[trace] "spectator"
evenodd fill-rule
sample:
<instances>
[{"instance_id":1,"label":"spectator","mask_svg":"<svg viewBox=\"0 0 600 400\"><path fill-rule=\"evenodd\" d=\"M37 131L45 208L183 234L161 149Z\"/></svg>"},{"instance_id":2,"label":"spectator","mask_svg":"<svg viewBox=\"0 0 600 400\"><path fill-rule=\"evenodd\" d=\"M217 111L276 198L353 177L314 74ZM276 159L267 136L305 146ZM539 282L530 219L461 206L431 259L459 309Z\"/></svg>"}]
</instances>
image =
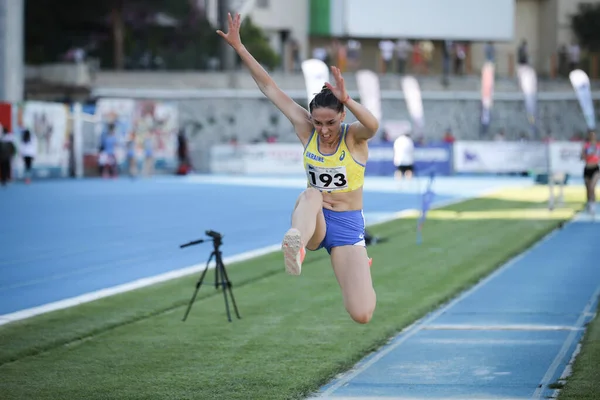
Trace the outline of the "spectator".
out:
<instances>
[{"instance_id":1,"label":"spectator","mask_svg":"<svg viewBox=\"0 0 600 400\"><path fill-rule=\"evenodd\" d=\"M486 61L491 62L495 62L495 48L492 42L487 42L486 46L485 47L485 57Z\"/></svg>"},{"instance_id":2,"label":"spectator","mask_svg":"<svg viewBox=\"0 0 600 400\"><path fill-rule=\"evenodd\" d=\"M396 51L397 69L398 73L402 75L405 74L406 70L407 61L411 52L413 48L409 41L405 39L397 40L396 47Z\"/></svg>"},{"instance_id":3,"label":"spectator","mask_svg":"<svg viewBox=\"0 0 600 400\"><path fill-rule=\"evenodd\" d=\"M387 39L379 42L380 58L382 62L382 73L388 73L392 71L392 62L394 54L394 50L395 46L391 40Z\"/></svg>"},{"instance_id":4,"label":"spectator","mask_svg":"<svg viewBox=\"0 0 600 400\"><path fill-rule=\"evenodd\" d=\"M443 139L443 142L448 144L452 144L455 142L455 138L450 128L449 128L445 131L442 141Z\"/></svg>"},{"instance_id":5,"label":"spectator","mask_svg":"<svg viewBox=\"0 0 600 400\"><path fill-rule=\"evenodd\" d=\"M574 70L578 68L580 61L580 49L579 45L575 42L573 42L569 47L568 52L569 68L569 72Z\"/></svg>"},{"instance_id":6,"label":"spectator","mask_svg":"<svg viewBox=\"0 0 600 400\"><path fill-rule=\"evenodd\" d=\"M402 177L406 177L406 179L412 179L414 168L414 144L409 134L401 134L394 142L394 148L393 146L394 156L393 161L397 170L395 173L396 179L402 179Z\"/></svg>"},{"instance_id":7,"label":"spectator","mask_svg":"<svg viewBox=\"0 0 600 400\"><path fill-rule=\"evenodd\" d=\"M21 155L23 159L25 168L24 173L25 183L28 184L31 182L32 174L32 168L33 162L37 154L37 139L35 135L32 135L29 129L25 129L22 133L20 151Z\"/></svg>"},{"instance_id":8,"label":"spectator","mask_svg":"<svg viewBox=\"0 0 600 400\"><path fill-rule=\"evenodd\" d=\"M519 47L517 52L518 54L517 59L518 65L527 65L529 62L527 40L523 39Z\"/></svg>"},{"instance_id":9,"label":"spectator","mask_svg":"<svg viewBox=\"0 0 600 400\"><path fill-rule=\"evenodd\" d=\"M11 165L12 159L16 153L16 148L13 142L13 138L8 132L4 132L4 131L0 125L0 183L3 187L11 180L12 172Z\"/></svg>"}]
</instances>

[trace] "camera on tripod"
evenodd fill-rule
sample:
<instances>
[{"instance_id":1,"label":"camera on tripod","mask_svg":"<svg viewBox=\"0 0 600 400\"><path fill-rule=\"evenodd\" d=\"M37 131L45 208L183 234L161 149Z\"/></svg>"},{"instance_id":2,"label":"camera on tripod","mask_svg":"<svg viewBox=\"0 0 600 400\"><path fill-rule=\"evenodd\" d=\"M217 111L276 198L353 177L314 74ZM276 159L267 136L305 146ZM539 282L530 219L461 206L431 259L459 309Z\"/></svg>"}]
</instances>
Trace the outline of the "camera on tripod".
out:
<instances>
[{"instance_id":1,"label":"camera on tripod","mask_svg":"<svg viewBox=\"0 0 600 400\"><path fill-rule=\"evenodd\" d=\"M222 239L222 235L219 233L211 230L207 230L206 232L205 230L205 234L210 237L214 239L214 240L218 240Z\"/></svg>"},{"instance_id":2,"label":"camera on tripod","mask_svg":"<svg viewBox=\"0 0 600 400\"><path fill-rule=\"evenodd\" d=\"M222 287L223 291L227 316L229 322L232 322L230 313L227 292L229 292L235 313L238 319L241 319L237 307L232 290L232 284L229 279L222 258L222 253L220 249L222 242L223 235L218 232L212 230L208 230L204 232L208 237L212 238L213 246L213 250L210 255L205 267L196 285L195 290L189 304L183 319L185 321L190 311L191 307L194 302L200 287L202 284L211 261L215 257L215 289ZM200 239L179 246L182 248L202 243L206 241L205 239Z\"/></svg>"}]
</instances>

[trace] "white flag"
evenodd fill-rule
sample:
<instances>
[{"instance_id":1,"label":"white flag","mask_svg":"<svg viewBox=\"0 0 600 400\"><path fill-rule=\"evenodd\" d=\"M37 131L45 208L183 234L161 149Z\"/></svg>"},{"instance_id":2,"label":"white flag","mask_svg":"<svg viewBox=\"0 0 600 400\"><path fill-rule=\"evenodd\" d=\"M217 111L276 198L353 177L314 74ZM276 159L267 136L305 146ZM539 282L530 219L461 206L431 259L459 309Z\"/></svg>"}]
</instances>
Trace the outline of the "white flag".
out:
<instances>
[{"instance_id":1,"label":"white flag","mask_svg":"<svg viewBox=\"0 0 600 400\"><path fill-rule=\"evenodd\" d=\"M589 77L584 71L578 69L572 71L569 76L570 80L575 91L587 125L588 129L595 130L596 123L593 103L591 93Z\"/></svg>"},{"instance_id":2,"label":"white flag","mask_svg":"<svg viewBox=\"0 0 600 400\"><path fill-rule=\"evenodd\" d=\"M319 93L326 82L329 82L329 70L327 66L323 61L316 59L310 59L302 62L302 69L305 81L307 94L307 105L309 105L315 95Z\"/></svg>"},{"instance_id":3,"label":"white flag","mask_svg":"<svg viewBox=\"0 0 600 400\"><path fill-rule=\"evenodd\" d=\"M408 110L415 128L415 134L421 134L424 127L424 113L420 87L417 80L412 76L405 76L402 80L402 87Z\"/></svg>"},{"instance_id":4,"label":"white flag","mask_svg":"<svg viewBox=\"0 0 600 400\"><path fill-rule=\"evenodd\" d=\"M377 74L370 70L361 70L356 73L357 84L361 103L364 106L381 122L382 118L381 96L379 79Z\"/></svg>"}]
</instances>

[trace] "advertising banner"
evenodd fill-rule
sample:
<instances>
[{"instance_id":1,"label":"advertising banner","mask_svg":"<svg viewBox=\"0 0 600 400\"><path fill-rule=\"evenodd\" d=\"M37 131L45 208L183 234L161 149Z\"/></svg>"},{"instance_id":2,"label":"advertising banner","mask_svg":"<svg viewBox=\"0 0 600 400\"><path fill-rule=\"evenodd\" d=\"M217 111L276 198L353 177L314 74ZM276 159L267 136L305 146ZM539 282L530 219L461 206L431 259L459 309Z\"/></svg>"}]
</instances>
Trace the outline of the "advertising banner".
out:
<instances>
[{"instance_id":1,"label":"advertising banner","mask_svg":"<svg viewBox=\"0 0 600 400\"><path fill-rule=\"evenodd\" d=\"M442 176L447 176L452 174L452 147L450 144L440 143L438 144L430 144L422 146L415 145L414 156L414 164L415 174L420 176L429 175L432 173ZM366 175L393 176L395 169L393 162L394 151L392 142L369 143L369 158L366 168Z\"/></svg>"},{"instance_id":2,"label":"advertising banner","mask_svg":"<svg viewBox=\"0 0 600 400\"><path fill-rule=\"evenodd\" d=\"M32 101L24 103L22 117L24 126L29 128L37 144L35 159L33 166L33 174L37 177L61 177L66 176L68 172L69 156L69 109L63 104L59 103ZM19 158L18 170L23 169ZM20 137L16 140L20 141Z\"/></svg>"},{"instance_id":3,"label":"advertising banner","mask_svg":"<svg viewBox=\"0 0 600 400\"><path fill-rule=\"evenodd\" d=\"M585 163L580 158L582 150L583 144L576 142L554 142L550 144L550 164L553 173L562 173L572 175L570 176L582 177Z\"/></svg>"},{"instance_id":4,"label":"advertising banner","mask_svg":"<svg viewBox=\"0 0 600 400\"><path fill-rule=\"evenodd\" d=\"M538 142L494 142L472 141L458 141L454 143L454 171L460 173L518 173L532 170L539 171L547 171L548 165L547 149L546 144Z\"/></svg>"},{"instance_id":5,"label":"advertising banner","mask_svg":"<svg viewBox=\"0 0 600 400\"><path fill-rule=\"evenodd\" d=\"M211 147L210 162L210 169L211 173L230 174L267 175L304 175L303 158L303 149L301 145L290 143L258 143L260 144L236 145L219 145Z\"/></svg>"}]
</instances>

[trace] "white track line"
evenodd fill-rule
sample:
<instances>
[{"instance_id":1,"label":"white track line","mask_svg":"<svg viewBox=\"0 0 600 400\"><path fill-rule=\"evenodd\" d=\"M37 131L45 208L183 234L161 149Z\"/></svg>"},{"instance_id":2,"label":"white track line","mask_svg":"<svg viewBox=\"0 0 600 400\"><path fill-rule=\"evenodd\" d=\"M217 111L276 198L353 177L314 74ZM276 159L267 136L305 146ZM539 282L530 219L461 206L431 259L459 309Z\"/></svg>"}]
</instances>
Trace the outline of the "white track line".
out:
<instances>
[{"instance_id":1,"label":"white track line","mask_svg":"<svg viewBox=\"0 0 600 400\"><path fill-rule=\"evenodd\" d=\"M202 263L150 277L140 279L124 284L88 293L82 295L35 307L0 316L0 325L32 317L38 315L54 311L71 307L103 298L130 291L196 273L202 270L206 267L206 263ZM270 253L280 249L280 244L265 247L222 259L225 264L244 261ZM215 263L213 260L208 268L214 268Z\"/></svg>"},{"instance_id":2,"label":"white track line","mask_svg":"<svg viewBox=\"0 0 600 400\"><path fill-rule=\"evenodd\" d=\"M8 314L0 315L0 325L29 318L46 313L68 308L107 297L123 293L196 273L200 271L206 267L206 263L202 263L179 269L155 276L143 278L127 283L77 296L35 307L22 310ZM224 263L227 264L245 261L270 253L280 250L281 244L278 243L255 250L224 258ZM482 197L503 189L495 188L483 192L473 197L460 198L434 203L432 209L445 207L465 201L473 198ZM379 220L370 226L381 224L405 217L414 213L418 209L408 209L394 213L390 213L390 215ZM209 269L214 267L214 261L209 265Z\"/></svg>"},{"instance_id":3,"label":"white track line","mask_svg":"<svg viewBox=\"0 0 600 400\"><path fill-rule=\"evenodd\" d=\"M577 331L572 331L568 336L559 352L546 372L539 385L532 397L534 399L541 399L545 390L555 375L560 364L565 358L569 350L574 343L577 337ZM600 284L596 289L591 297L582 311L575 325L579 327L583 328L585 321L586 323L587 316L591 311L600 295Z\"/></svg>"},{"instance_id":4,"label":"white track line","mask_svg":"<svg viewBox=\"0 0 600 400\"><path fill-rule=\"evenodd\" d=\"M443 324L441 325L429 325L423 328L423 330L464 330L475 331L473 330L482 331L536 331L579 331L583 329L581 326L563 326L526 324L520 325L521 324L507 325L490 325L448 324Z\"/></svg>"},{"instance_id":5,"label":"white track line","mask_svg":"<svg viewBox=\"0 0 600 400\"><path fill-rule=\"evenodd\" d=\"M449 400L449 397L428 397L425 399L421 397L387 397L389 396L381 397L374 396L362 397L363 396L357 397L339 397L319 397L319 399L334 400ZM472 400L527 400L527 398L501 397L469 397L465 399Z\"/></svg>"}]
</instances>

